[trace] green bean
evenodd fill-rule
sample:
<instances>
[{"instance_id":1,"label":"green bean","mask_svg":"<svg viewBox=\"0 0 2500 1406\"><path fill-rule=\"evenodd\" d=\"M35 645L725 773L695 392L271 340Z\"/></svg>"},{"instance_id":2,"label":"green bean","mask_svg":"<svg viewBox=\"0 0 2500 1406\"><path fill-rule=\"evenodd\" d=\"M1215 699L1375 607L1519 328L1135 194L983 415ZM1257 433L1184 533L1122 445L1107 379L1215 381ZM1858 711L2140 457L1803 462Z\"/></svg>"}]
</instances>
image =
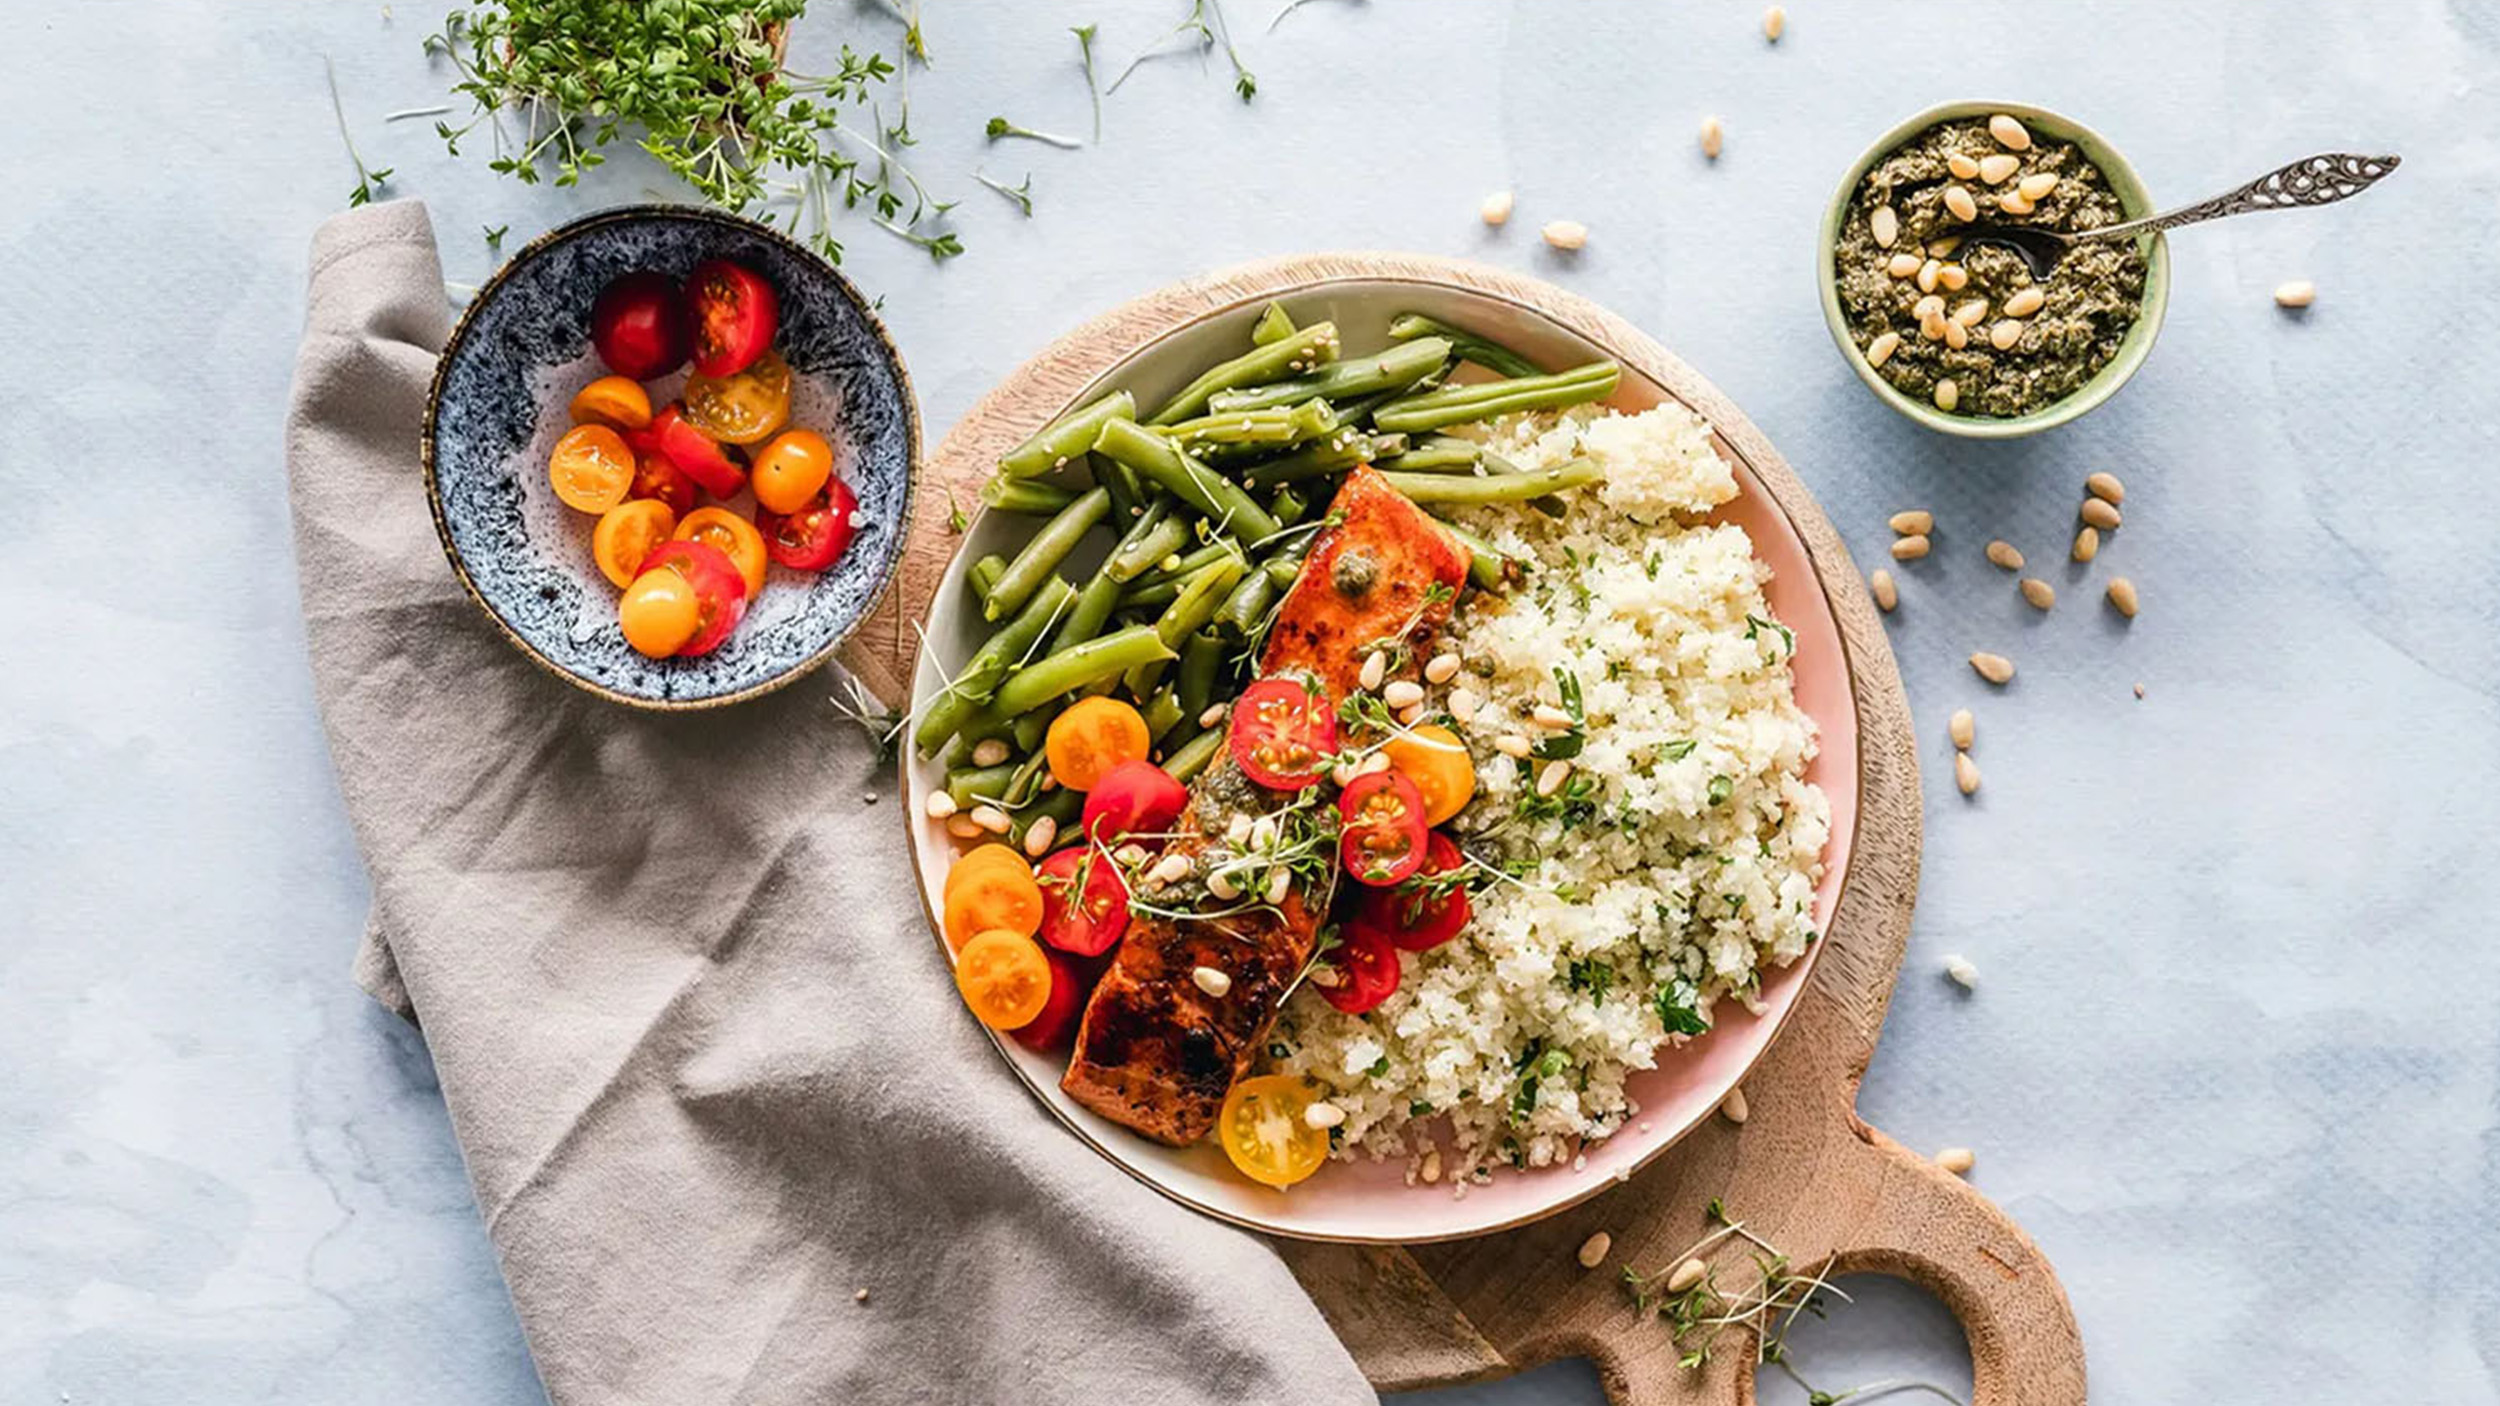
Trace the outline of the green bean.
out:
<instances>
[{"instance_id":1,"label":"green bean","mask_svg":"<svg viewBox=\"0 0 2500 1406\"><path fill-rule=\"evenodd\" d=\"M1318 438L1339 427L1331 406L1325 400L1306 400L1297 404L1252 411L1209 414L1162 427L1157 431L1183 448L1208 447L1278 448Z\"/></svg>"},{"instance_id":2,"label":"green bean","mask_svg":"<svg viewBox=\"0 0 2500 1406\"><path fill-rule=\"evenodd\" d=\"M1296 330L1296 323L1279 303L1270 301L1252 330L1252 341L1255 346L1264 346L1291 336Z\"/></svg>"},{"instance_id":3,"label":"green bean","mask_svg":"<svg viewBox=\"0 0 2500 1406\"><path fill-rule=\"evenodd\" d=\"M1036 651L1045 632L1070 608L1078 593L1055 575L1041 587L1010 622L995 631L943 690L930 701L914 731L914 744L923 756L933 755L961 726L972 713L993 698L1002 681Z\"/></svg>"},{"instance_id":4,"label":"green bean","mask_svg":"<svg viewBox=\"0 0 2500 1406\"><path fill-rule=\"evenodd\" d=\"M1220 539L1196 548L1184 555L1166 558L1170 565L1158 564L1155 569L1136 579L1138 586L1154 586L1184 579L1229 555L1237 554L1239 549L1230 540Z\"/></svg>"},{"instance_id":5,"label":"green bean","mask_svg":"<svg viewBox=\"0 0 2500 1406\"><path fill-rule=\"evenodd\" d=\"M1249 465L1240 473L1244 485L1257 490L1338 473L1358 463L1370 462L1404 450L1408 444L1405 435L1365 435L1344 431L1338 436L1302 447L1284 455Z\"/></svg>"},{"instance_id":6,"label":"green bean","mask_svg":"<svg viewBox=\"0 0 2500 1406\"><path fill-rule=\"evenodd\" d=\"M1473 476L1466 475L1383 473L1382 479L1418 504L1476 505L1518 502L1598 482L1603 473L1592 459L1580 458L1561 464L1511 475Z\"/></svg>"},{"instance_id":7,"label":"green bean","mask_svg":"<svg viewBox=\"0 0 2500 1406\"><path fill-rule=\"evenodd\" d=\"M1216 625L1236 638L1249 638L1275 601L1279 588L1268 570L1263 568L1245 574L1226 597L1215 617Z\"/></svg>"},{"instance_id":8,"label":"green bean","mask_svg":"<svg viewBox=\"0 0 2500 1406\"><path fill-rule=\"evenodd\" d=\"M1174 654L1152 626L1136 625L1073 646L1020 669L999 685L992 701L1000 713L1010 717L1018 716L1065 694L1122 674L1134 666L1171 658Z\"/></svg>"},{"instance_id":9,"label":"green bean","mask_svg":"<svg viewBox=\"0 0 2500 1406\"><path fill-rule=\"evenodd\" d=\"M1095 487L1076 498L1028 541L993 587L984 610L985 618L994 622L1019 609L1109 511L1111 497L1105 488Z\"/></svg>"},{"instance_id":10,"label":"green bean","mask_svg":"<svg viewBox=\"0 0 2500 1406\"><path fill-rule=\"evenodd\" d=\"M1248 563L1237 554L1228 554L1225 558L1208 565L1182 583L1173 601L1167 606L1153 627L1167 649L1166 660L1193 634L1209 625L1232 588L1248 570ZM1162 659L1141 663L1127 671L1126 681L1131 690L1142 698L1162 672Z\"/></svg>"},{"instance_id":11,"label":"green bean","mask_svg":"<svg viewBox=\"0 0 2500 1406\"><path fill-rule=\"evenodd\" d=\"M1186 785L1197 777L1219 754L1227 739L1227 730L1219 726L1202 732L1169 753L1163 761L1163 768L1174 780Z\"/></svg>"},{"instance_id":12,"label":"green bean","mask_svg":"<svg viewBox=\"0 0 2500 1406\"><path fill-rule=\"evenodd\" d=\"M1230 530L1253 542L1276 532L1276 522L1238 486L1204 466L1196 464L1167 441L1127 420L1112 420L1104 425L1095 449L1132 468L1207 516L1218 530Z\"/></svg>"},{"instance_id":13,"label":"green bean","mask_svg":"<svg viewBox=\"0 0 2500 1406\"><path fill-rule=\"evenodd\" d=\"M1102 571L1098 572L1079 590L1050 643L1050 651L1056 652L1100 635L1117 607L1121 585Z\"/></svg>"},{"instance_id":14,"label":"green bean","mask_svg":"<svg viewBox=\"0 0 2500 1406\"><path fill-rule=\"evenodd\" d=\"M1551 375L1452 386L1390 402L1374 412L1373 422L1379 429L1412 433L1527 410L1558 408L1600 399L1611 393L1620 378L1619 366L1606 360Z\"/></svg>"},{"instance_id":15,"label":"green bean","mask_svg":"<svg viewBox=\"0 0 2500 1406\"><path fill-rule=\"evenodd\" d=\"M1133 534L1116 548L1104 564L1103 571L1115 581L1124 583L1136 579L1187 545L1189 538L1188 527L1176 517L1167 514L1145 525L1145 531Z\"/></svg>"},{"instance_id":16,"label":"green bean","mask_svg":"<svg viewBox=\"0 0 2500 1406\"><path fill-rule=\"evenodd\" d=\"M1012 784L1017 768L1016 763L1003 763L993 766L962 769L948 772L945 783L947 792L960 809L985 804L1003 805L1007 789Z\"/></svg>"},{"instance_id":17,"label":"green bean","mask_svg":"<svg viewBox=\"0 0 2500 1406\"><path fill-rule=\"evenodd\" d=\"M1375 467L1387 471L1473 471L1482 463L1481 447L1472 441L1452 436L1435 435L1418 441L1405 452L1373 461Z\"/></svg>"},{"instance_id":18,"label":"green bean","mask_svg":"<svg viewBox=\"0 0 2500 1406\"><path fill-rule=\"evenodd\" d=\"M1050 423L1032 437L1000 457L1000 472L1012 478L1026 478L1046 473L1087 452L1102 424L1113 418L1134 418L1136 411L1134 399L1127 391L1118 391Z\"/></svg>"},{"instance_id":19,"label":"green bean","mask_svg":"<svg viewBox=\"0 0 2500 1406\"><path fill-rule=\"evenodd\" d=\"M1079 494L1074 490L1036 481L993 475L981 488L980 497L987 506L1002 511L1039 516L1053 515L1065 509Z\"/></svg>"},{"instance_id":20,"label":"green bean","mask_svg":"<svg viewBox=\"0 0 2500 1406\"><path fill-rule=\"evenodd\" d=\"M1085 794L1063 787L1042 793L1021 809L1010 812L1010 831L1002 838L1021 848L1027 835L1040 820L1046 817L1053 820L1056 835L1069 836L1075 833L1074 827L1081 817Z\"/></svg>"},{"instance_id":21,"label":"green bean","mask_svg":"<svg viewBox=\"0 0 2500 1406\"><path fill-rule=\"evenodd\" d=\"M1289 589L1301 571L1302 556L1271 558L1265 565L1264 573L1279 591Z\"/></svg>"},{"instance_id":22,"label":"green bean","mask_svg":"<svg viewBox=\"0 0 2500 1406\"><path fill-rule=\"evenodd\" d=\"M1189 637L1183 646L1178 667L1177 694L1183 715L1193 720L1202 715L1213 701L1216 682L1230 647L1221 635L1211 631L1201 631ZM1263 575L1254 574L1245 578L1245 582L1265 579Z\"/></svg>"},{"instance_id":23,"label":"green bean","mask_svg":"<svg viewBox=\"0 0 2500 1406\"><path fill-rule=\"evenodd\" d=\"M1150 584L1143 585L1133 584L1118 599L1118 607L1124 611L1147 610L1157 612L1176 599L1184 583L1184 578L1175 576Z\"/></svg>"},{"instance_id":24,"label":"green bean","mask_svg":"<svg viewBox=\"0 0 2500 1406\"><path fill-rule=\"evenodd\" d=\"M1093 484L1104 488L1110 493L1112 505L1111 521L1116 526L1126 526L1141 516L1143 492L1135 477L1123 466L1093 457L1089 451L1084 460L1088 477Z\"/></svg>"},{"instance_id":25,"label":"green bean","mask_svg":"<svg viewBox=\"0 0 2500 1406\"><path fill-rule=\"evenodd\" d=\"M1507 377L1525 377L1539 374L1539 368L1517 353L1500 344L1439 322L1421 314L1407 313L1393 318L1388 330L1391 338L1400 341L1437 337L1448 341L1460 359L1474 363Z\"/></svg>"},{"instance_id":26,"label":"green bean","mask_svg":"<svg viewBox=\"0 0 2500 1406\"><path fill-rule=\"evenodd\" d=\"M1271 515L1276 518L1283 527L1298 525L1308 509L1308 504L1289 486L1281 486L1270 498L1267 505Z\"/></svg>"},{"instance_id":27,"label":"green bean","mask_svg":"<svg viewBox=\"0 0 2500 1406\"><path fill-rule=\"evenodd\" d=\"M1247 412L1321 399L1335 403L1407 388L1441 368L1450 353L1450 345L1436 338L1395 345L1377 353L1340 360L1312 373L1247 389L1227 391L1211 399L1211 408L1218 413Z\"/></svg>"},{"instance_id":28,"label":"green bean","mask_svg":"<svg viewBox=\"0 0 2500 1406\"><path fill-rule=\"evenodd\" d=\"M1455 541L1469 551L1471 559L1469 571L1471 583L1483 590L1498 591L1508 585L1512 563L1508 557L1477 535L1444 519L1436 519Z\"/></svg>"},{"instance_id":29,"label":"green bean","mask_svg":"<svg viewBox=\"0 0 2500 1406\"><path fill-rule=\"evenodd\" d=\"M1337 357L1340 341L1334 322L1323 321L1209 369L1156 412L1149 423L1168 426L1202 412L1216 392L1267 382L1306 371Z\"/></svg>"},{"instance_id":30,"label":"green bean","mask_svg":"<svg viewBox=\"0 0 2500 1406\"><path fill-rule=\"evenodd\" d=\"M999 578L1006 571L1007 561L997 553L990 553L975 562L968 572L967 577L976 597L985 601Z\"/></svg>"},{"instance_id":31,"label":"green bean","mask_svg":"<svg viewBox=\"0 0 2500 1406\"><path fill-rule=\"evenodd\" d=\"M1168 685L1156 691L1139 711L1149 730L1150 741L1159 742L1187 717L1173 687Z\"/></svg>"},{"instance_id":32,"label":"green bean","mask_svg":"<svg viewBox=\"0 0 2500 1406\"><path fill-rule=\"evenodd\" d=\"M1052 709L1037 709L1017 717L1012 723L1010 733L1012 743L1017 750L1040 757L1049 725L1056 712Z\"/></svg>"}]
</instances>

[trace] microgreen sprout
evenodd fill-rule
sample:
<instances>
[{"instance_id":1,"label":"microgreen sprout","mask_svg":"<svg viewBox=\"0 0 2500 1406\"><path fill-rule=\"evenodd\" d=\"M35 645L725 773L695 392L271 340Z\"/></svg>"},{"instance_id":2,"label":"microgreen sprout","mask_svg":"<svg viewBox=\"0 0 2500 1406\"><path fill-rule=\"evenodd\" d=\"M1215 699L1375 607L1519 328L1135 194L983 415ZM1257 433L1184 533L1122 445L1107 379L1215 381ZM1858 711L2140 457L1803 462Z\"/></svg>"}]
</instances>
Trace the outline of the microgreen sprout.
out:
<instances>
[{"instance_id":1,"label":"microgreen sprout","mask_svg":"<svg viewBox=\"0 0 2500 1406\"><path fill-rule=\"evenodd\" d=\"M508 232L509 228L508 224L490 228L482 228L483 238L490 250L500 252L503 240Z\"/></svg>"},{"instance_id":2,"label":"microgreen sprout","mask_svg":"<svg viewBox=\"0 0 2500 1406\"><path fill-rule=\"evenodd\" d=\"M1194 39L1194 47L1203 53L1221 44L1235 73L1234 88L1244 102L1250 101L1256 92L1256 78L1244 65L1231 41L1217 0L1193 0L1191 11L1180 24L1142 51L1115 79L1107 91L1116 93L1139 66L1151 59L1173 51L1170 46L1186 37Z\"/></svg>"},{"instance_id":3,"label":"microgreen sprout","mask_svg":"<svg viewBox=\"0 0 2500 1406\"><path fill-rule=\"evenodd\" d=\"M943 262L962 253L963 249L958 237L951 231L930 234L916 231L883 217L872 217L872 223L892 234L928 252L934 262Z\"/></svg>"},{"instance_id":4,"label":"microgreen sprout","mask_svg":"<svg viewBox=\"0 0 2500 1406\"><path fill-rule=\"evenodd\" d=\"M358 183L349 196L348 204L352 207L366 205L385 185L392 172L391 168L370 169L366 166L350 134L336 80L334 63L325 55L324 62L328 91L342 140L359 177Z\"/></svg>"},{"instance_id":5,"label":"microgreen sprout","mask_svg":"<svg viewBox=\"0 0 2500 1406\"><path fill-rule=\"evenodd\" d=\"M1043 131L1023 127L1002 116L992 116L985 124L985 134L988 140L994 142L1007 139L1026 139L1065 149L1078 149L1082 144L1074 139Z\"/></svg>"},{"instance_id":6,"label":"microgreen sprout","mask_svg":"<svg viewBox=\"0 0 2500 1406\"><path fill-rule=\"evenodd\" d=\"M1033 215L1033 202L1030 190L1031 175L1028 171L1021 185L1010 187L976 170L974 180L1016 204L1028 219Z\"/></svg>"},{"instance_id":7,"label":"microgreen sprout","mask_svg":"<svg viewBox=\"0 0 2500 1406\"><path fill-rule=\"evenodd\" d=\"M1101 91L1097 76L1092 45L1099 26L1090 23L1070 29L1080 45L1082 68L1088 87L1092 116L1091 139L1099 145L1101 135Z\"/></svg>"}]
</instances>

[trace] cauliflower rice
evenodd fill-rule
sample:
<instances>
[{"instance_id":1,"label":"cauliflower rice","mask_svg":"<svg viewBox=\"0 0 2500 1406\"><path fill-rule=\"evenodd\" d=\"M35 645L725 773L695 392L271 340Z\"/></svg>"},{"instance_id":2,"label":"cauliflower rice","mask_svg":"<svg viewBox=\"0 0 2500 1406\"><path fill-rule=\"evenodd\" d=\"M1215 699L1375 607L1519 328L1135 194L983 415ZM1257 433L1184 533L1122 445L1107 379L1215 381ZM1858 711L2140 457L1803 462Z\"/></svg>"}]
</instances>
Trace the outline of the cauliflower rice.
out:
<instances>
[{"instance_id":1,"label":"cauliflower rice","mask_svg":"<svg viewBox=\"0 0 2500 1406\"><path fill-rule=\"evenodd\" d=\"M1499 420L1479 435L1512 463L1535 468L1587 454L1606 472L1559 520L1528 508L1476 509L1460 521L1530 568L1509 596L1465 595L1446 637L1465 665L1453 683L1486 700L1460 731L1479 771L1478 794L1453 825L1466 851L1509 872L1474 888L1472 919L1453 941L1404 958L1401 987L1367 1015L1346 1016L1308 988L1291 996L1271 1038L1266 1067L1307 1075L1345 1112L1335 1152L1416 1157L1439 1145L1455 1180L1500 1162L1528 1168L1570 1160L1585 1140L1609 1136L1637 1112L1624 1081L1706 1027L1721 996L1753 1005L1763 967L1787 965L1814 941L1813 902L1830 821L1826 798L1802 776L1816 749L1815 727L1793 699L1790 633L1773 619L1762 590L1770 574L1741 528L1697 521L1738 492L1701 419L1671 403L1634 416L1588 408ZM1538 796L1535 760L1515 760L1492 745L1504 733L1541 738L1531 710L1569 703L1560 674L1575 683L1585 705L1585 743L1559 792Z\"/></svg>"}]
</instances>

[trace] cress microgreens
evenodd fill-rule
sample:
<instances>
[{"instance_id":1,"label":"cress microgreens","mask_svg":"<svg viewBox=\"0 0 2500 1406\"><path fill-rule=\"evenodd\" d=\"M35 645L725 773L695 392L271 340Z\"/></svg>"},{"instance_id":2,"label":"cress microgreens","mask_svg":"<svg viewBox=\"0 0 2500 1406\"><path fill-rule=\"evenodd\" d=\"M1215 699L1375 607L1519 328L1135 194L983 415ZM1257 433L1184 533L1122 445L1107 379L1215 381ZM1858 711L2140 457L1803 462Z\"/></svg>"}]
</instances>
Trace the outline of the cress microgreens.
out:
<instances>
[{"instance_id":1,"label":"cress microgreens","mask_svg":"<svg viewBox=\"0 0 2500 1406\"><path fill-rule=\"evenodd\" d=\"M324 63L328 91L340 135L358 175L358 183L350 194L348 203L352 207L367 204L385 185L392 172L391 168L370 169L366 165L354 143L349 131L337 85L334 66L325 54Z\"/></svg>"},{"instance_id":2,"label":"cress microgreens","mask_svg":"<svg viewBox=\"0 0 2500 1406\"><path fill-rule=\"evenodd\" d=\"M1098 145L1101 139L1101 92L1096 73L1093 50L1093 41L1099 29L1095 23L1070 28L1080 46L1081 63L1088 89L1092 115L1091 139Z\"/></svg>"},{"instance_id":3,"label":"cress microgreens","mask_svg":"<svg viewBox=\"0 0 2500 1406\"><path fill-rule=\"evenodd\" d=\"M1234 71L1234 89L1246 104L1253 98L1257 90L1255 77L1243 63L1231 40L1218 0L1193 0L1191 11L1180 24L1145 49L1115 79L1107 91L1115 94L1140 65L1171 50L1169 46L1186 36L1194 36L1196 49L1203 54L1220 43Z\"/></svg>"},{"instance_id":4,"label":"cress microgreens","mask_svg":"<svg viewBox=\"0 0 2500 1406\"><path fill-rule=\"evenodd\" d=\"M992 142L1008 139L1026 139L1065 149L1076 149L1083 145L1074 139L1047 132L1025 128L1002 116L993 116L986 122L985 131L987 139Z\"/></svg>"},{"instance_id":5,"label":"cress microgreens","mask_svg":"<svg viewBox=\"0 0 2500 1406\"><path fill-rule=\"evenodd\" d=\"M1016 204L1028 219L1033 215L1033 202L1030 190L1031 175L1028 171L1021 185L1010 187L976 170L973 179Z\"/></svg>"}]
</instances>

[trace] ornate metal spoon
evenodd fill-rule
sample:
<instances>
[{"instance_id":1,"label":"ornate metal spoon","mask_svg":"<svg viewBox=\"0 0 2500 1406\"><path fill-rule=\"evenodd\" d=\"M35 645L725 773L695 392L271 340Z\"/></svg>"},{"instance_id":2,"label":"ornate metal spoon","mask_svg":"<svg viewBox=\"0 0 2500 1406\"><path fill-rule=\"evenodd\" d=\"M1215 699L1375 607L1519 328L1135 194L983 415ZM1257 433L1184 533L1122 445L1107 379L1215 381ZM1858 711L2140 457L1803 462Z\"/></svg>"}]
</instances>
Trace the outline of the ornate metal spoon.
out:
<instances>
[{"instance_id":1,"label":"ornate metal spoon","mask_svg":"<svg viewBox=\"0 0 2500 1406\"><path fill-rule=\"evenodd\" d=\"M2180 209L2084 231L2062 232L2021 224L1976 225L1960 233L1964 244L1991 244L2011 250L2025 261L2035 279L2044 279L2077 243L2088 240L2106 240L2162 231L2202 221L2256 211L2329 204L2355 196L2398 167L2400 157L2328 153L2298 160L2226 193Z\"/></svg>"}]
</instances>

